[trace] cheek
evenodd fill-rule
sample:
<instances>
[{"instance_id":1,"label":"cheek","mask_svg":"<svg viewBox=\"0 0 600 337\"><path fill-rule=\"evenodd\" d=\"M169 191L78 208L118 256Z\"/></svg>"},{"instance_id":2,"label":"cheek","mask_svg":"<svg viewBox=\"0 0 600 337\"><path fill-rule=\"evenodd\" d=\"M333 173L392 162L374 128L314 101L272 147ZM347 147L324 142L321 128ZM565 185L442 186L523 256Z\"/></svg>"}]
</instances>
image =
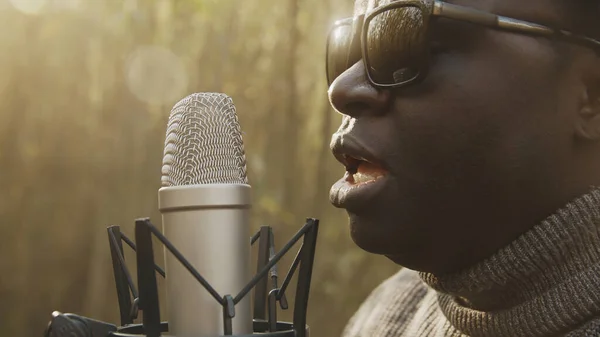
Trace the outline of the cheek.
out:
<instances>
[{"instance_id":1,"label":"cheek","mask_svg":"<svg viewBox=\"0 0 600 337\"><path fill-rule=\"evenodd\" d=\"M483 185L519 184L524 180L545 180L543 169L552 170L551 165L567 152L567 138L570 134L569 116L557 110L557 74L550 70L555 66L550 57L531 46L522 47L514 42L510 44L497 43L494 49L491 45L469 53L452 53L440 55L433 65L426 81L409 92L399 93L396 103L396 120L398 152L401 169L420 182L431 184L437 188L452 187L468 187L467 183L477 179Z\"/></svg>"}]
</instances>

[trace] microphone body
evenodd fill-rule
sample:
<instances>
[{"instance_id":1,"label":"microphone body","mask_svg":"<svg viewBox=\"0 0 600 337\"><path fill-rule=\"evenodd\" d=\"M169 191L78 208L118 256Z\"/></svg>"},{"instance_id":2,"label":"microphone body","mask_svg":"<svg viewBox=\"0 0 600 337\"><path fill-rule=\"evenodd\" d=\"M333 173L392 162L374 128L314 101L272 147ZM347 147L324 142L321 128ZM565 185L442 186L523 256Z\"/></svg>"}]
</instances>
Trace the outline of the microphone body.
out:
<instances>
[{"instance_id":1,"label":"microphone body","mask_svg":"<svg viewBox=\"0 0 600 337\"><path fill-rule=\"evenodd\" d=\"M249 215L251 204L251 187L246 184L199 184L183 186L164 187L159 190L159 208L162 214L164 234L219 293L235 296L247 283L250 278L250 248ZM224 334L223 307L203 288L174 256L165 252L167 307L169 315L169 331L176 336L219 336ZM253 330L250 295L235 306L235 316L232 321L232 327L235 334L251 334Z\"/></svg>"},{"instance_id":2,"label":"microphone body","mask_svg":"<svg viewBox=\"0 0 600 337\"><path fill-rule=\"evenodd\" d=\"M167 126L162 172L162 187L159 191L159 206L163 220L163 233L214 289L217 293L209 294L171 254L165 252L167 306L169 317L169 332L176 336L187 337L219 336L224 334L223 306L214 297L230 295L234 297L241 291L250 279L250 234L249 229L250 191L246 174L246 161L241 129L232 99L225 94L215 93L196 93L188 96L177 103L172 109ZM235 315L230 322L234 334L251 334L253 331L250 296L235 305Z\"/></svg>"}]
</instances>

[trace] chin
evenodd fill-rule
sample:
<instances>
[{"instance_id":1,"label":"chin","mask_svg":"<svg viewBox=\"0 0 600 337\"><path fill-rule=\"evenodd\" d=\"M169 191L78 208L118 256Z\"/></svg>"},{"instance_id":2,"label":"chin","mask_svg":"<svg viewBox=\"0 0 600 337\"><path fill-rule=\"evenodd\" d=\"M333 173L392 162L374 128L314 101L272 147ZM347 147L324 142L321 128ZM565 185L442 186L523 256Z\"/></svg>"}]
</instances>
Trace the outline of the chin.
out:
<instances>
[{"instance_id":1,"label":"chin","mask_svg":"<svg viewBox=\"0 0 600 337\"><path fill-rule=\"evenodd\" d=\"M346 200L344 207L348 215L351 238L358 247L367 252L387 257L400 266L419 271L427 271L438 269L439 265L446 263L460 238L456 233L462 224L455 213L448 212L448 200L438 193L411 186L402 186L395 182L390 182L375 195L359 200Z\"/></svg>"},{"instance_id":2,"label":"chin","mask_svg":"<svg viewBox=\"0 0 600 337\"><path fill-rule=\"evenodd\" d=\"M377 230L377 224L374 223L357 215L349 214L350 235L355 244L360 248L370 253L376 254L387 255L392 251L388 244L383 244L382 239L387 240L385 233L381 233L381 231Z\"/></svg>"},{"instance_id":3,"label":"chin","mask_svg":"<svg viewBox=\"0 0 600 337\"><path fill-rule=\"evenodd\" d=\"M401 220L393 217L382 217L380 212L373 214L355 214L348 212L351 238L357 246L366 251L374 254L387 255L385 256L410 255L417 250L420 240L410 228L412 226L405 226Z\"/></svg>"}]
</instances>

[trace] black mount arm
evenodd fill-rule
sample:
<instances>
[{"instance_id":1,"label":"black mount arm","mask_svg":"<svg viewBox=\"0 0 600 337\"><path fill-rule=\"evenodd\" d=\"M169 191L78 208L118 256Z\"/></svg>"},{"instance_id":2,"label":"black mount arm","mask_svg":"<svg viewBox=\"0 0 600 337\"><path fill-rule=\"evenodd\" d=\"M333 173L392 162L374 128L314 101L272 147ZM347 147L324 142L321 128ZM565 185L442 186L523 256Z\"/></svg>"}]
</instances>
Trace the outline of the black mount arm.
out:
<instances>
[{"instance_id":1,"label":"black mount arm","mask_svg":"<svg viewBox=\"0 0 600 337\"><path fill-rule=\"evenodd\" d=\"M151 222L147 217L135 221L135 243L122 233L119 226L108 226L108 235L120 313L121 327L76 315L55 312L44 337L159 337L168 331L168 323L160 320L159 300L156 273L165 278L165 271L155 263L152 237L158 239L212 296L223 308L224 328L225 336L233 336L232 319L235 315L235 307L254 287L254 331L264 337L307 337L306 317L319 222L317 219L308 218L302 228L276 253L272 228L264 225L251 239L251 245L259 241L257 268L257 272L251 280L235 297L230 294L220 295L198 272L160 231ZM289 308L285 293L295 271L299 269L292 323L277 321L277 301L282 310ZM278 277L277 262L302 238L302 244L280 287L278 285ZM123 241L136 252L138 287L137 289L125 262ZM140 310L144 312L142 324L133 324ZM234 335L238 337L249 337L254 335ZM271 285L269 290L269 277Z\"/></svg>"}]
</instances>

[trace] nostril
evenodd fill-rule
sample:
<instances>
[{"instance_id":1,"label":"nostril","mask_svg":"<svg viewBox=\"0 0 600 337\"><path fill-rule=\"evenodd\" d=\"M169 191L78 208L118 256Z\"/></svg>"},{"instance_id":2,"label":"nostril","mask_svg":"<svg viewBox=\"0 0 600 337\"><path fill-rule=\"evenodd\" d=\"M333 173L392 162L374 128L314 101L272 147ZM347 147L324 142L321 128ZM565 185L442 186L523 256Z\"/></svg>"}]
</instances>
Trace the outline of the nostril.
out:
<instances>
[{"instance_id":1,"label":"nostril","mask_svg":"<svg viewBox=\"0 0 600 337\"><path fill-rule=\"evenodd\" d=\"M343 113L351 116L358 117L361 115L365 114L370 108L369 104L366 103L366 102L356 101L355 102L351 102L347 104L345 108L343 109Z\"/></svg>"}]
</instances>

